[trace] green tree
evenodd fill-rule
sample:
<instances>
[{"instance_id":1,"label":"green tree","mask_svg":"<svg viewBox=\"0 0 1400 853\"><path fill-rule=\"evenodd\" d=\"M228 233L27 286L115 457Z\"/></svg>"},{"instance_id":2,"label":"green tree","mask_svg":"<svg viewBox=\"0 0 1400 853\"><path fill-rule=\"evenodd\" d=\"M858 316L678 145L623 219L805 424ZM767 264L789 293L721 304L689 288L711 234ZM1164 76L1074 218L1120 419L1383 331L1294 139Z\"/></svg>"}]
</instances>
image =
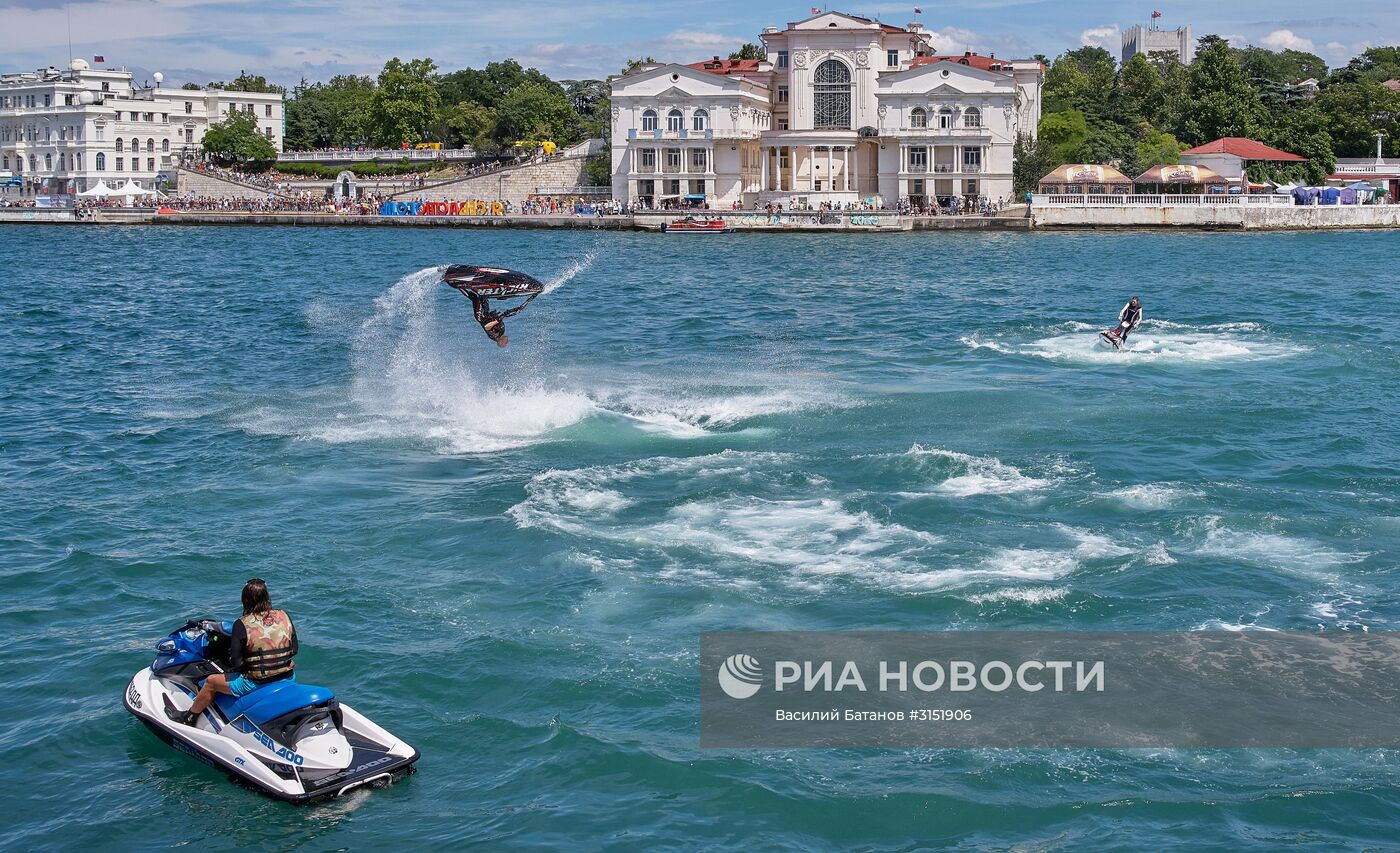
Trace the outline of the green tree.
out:
<instances>
[{"instance_id":1,"label":"green tree","mask_svg":"<svg viewBox=\"0 0 1400 853\"><path fill-rule=\"evenodd\" d=\"M1043 93L1045 109L1052 112L1067 109L1075 109L1090 116L1099 117L1104 115L1110 94L1114 89L1116 80L1115 65L1111 55L1106 50L1096 47L1085 47L1063 53L1047 70Z\"/></svg>"},{"instance_id":2,"label":"green tree","mask_svg":"<svg viewBox=\"0 0 1400 853\"><path fill-rule=\"evenodd\" d=\"M1136 53L1120 70L1118 83L1109 98L1108 115L1125 126L1135 126L1143 122L1155 122L1164 114L1164 96L1161 76L1144 55Z\"/></svg>"},{"instance_id":3,"label":"green tree","mask_svg":"<svg viewBox=\"0 0 1400 853\"><path fill-rule=\"evenodd\" d=\"M1255 179L1287 180L1319 186L1335 169L1336 159L1326 117L1317 106L1308 105L1301 108L1289 110L1279 115L1277 123L1265 134L1263 141L1282 150L1309 158L1305 164L1287 164L1255 163L1250 165L1250 176Z\"/></svg>"},{"instance_id":4,"label":"green tree","mask_svg":"<svg viewBox=\"0 0 1400 853\"><path fill-rule=\"evenodd\" d=\"M366 76L341 75L332 78L328 83L316 83L309 86L300 86L286 105L286 126L285 147L296 150L346 146L366 143L370 140L369 125L370 108L376 85L373 79Z\"/></svg>"},{"instance_id":5,"label":"green tree","mask_svg":"<svg viewBox=\"0 0 1400 853\"><path fill-rule=\"evenodd\" d=\"M202 139L202 150L215 162L225 166L237 166L245 169L258 170L267 169L276 159L276 150L270 141L259 131L256 116L240 111L229 112L225 119L210 126Z\"/></svg>"},{"instance_id":6,"label":"green tree","mask_svg":"<svg viewBox=\"0 0 1400 853\"><path fill-rule=\"evenodd\" d=\"M1189 69L1186 92L1189 108L1181 120L1180 129L1188 143L1199 144L1223 137L1254 137L1262 126L1262 108L1256 91L1240 67L1227 43L1217 37L1200 53Z\"/></svg>"},{"instance_id":7,"label":"green tree","mask_svg":"<svg viewBox=\"0 0 1400 853\"><path fill-rule=\"evenodd\" d=\"M1077 110L1069 109L1043 115L1037 129L1037 137L1049 145L1061 164L1075 159L1081 146L1088 136L1088 128L1085 115Z\"/></svg>"},{"instance_id":8,"label":"green tree","mask_svg":"<svg viewBox=\"0 0 1400 853\"><path fill-rule=\"evenodd\" d=\"M395 57L386 63L378 78L378 84L369 104L369 123L371 134L377 143L388 146L417 143L426 139L432 129L440 108L441 101L434 74L437 65L430 59L413 59L405 62Z\"/></svg>"},{"instance_id":9,"label":"green tree","mask_svg":"<svg viewBox=\"0 0 1400 853\"><path fill-rule=\"evenodd\" d=\"M461 102L442 109L435 135L445 143L453 147L468 146L479 152L489 151L495 149L495 142L492 135L496 124L495 112L475 102Z\"/></svg>"},{"instance_id":10,"label":"green tree","mask_svg":"<svg viewBox=\"0 0 1400 853\"><path fill-rule=\"evenodd\" d=\"M1333 71L1330 78L1334 82L1382 82L1393 79L1400 79L1400 46L1370 47L1353 59L1346 65Z\"/></svg>"},{"instance_id":11,"label":"green tree","mask_svg":"<svg viewBox=\"0 0 1400 853\"><path fill-rule=\"evenodd\" d=\"M181 90L192 91L198 91L202 88L198 84L191 82L187 82L181 86Z\"/></svg>"},{"instance_id":12,"label":"green tree","mask_svg":"<svg viewBox=\"0 0 1400 853\"><path fill-rule=\"evenodd\" d=\"M643 58L634 58L627 61L621 71L622 74L629 74L645 65L655 64L658 61L649 55Z\"/></svg>"},{"instance_id":13,"label":"green tree","mask_svg":"<svg viewBox=\"0 0 1400 853\"><path fill-rule=\"evenodd\" d=\"M1140 174L1155 165L1174 164L1179 162L1182 146L1176 138L1169 133L1148 128L1135 143L1136 174Z\"/></svg>"},{"instance_id":14,"label":"green tree","mask_svg":"<svg viewBox=\"0 0 1400 853\"><path fill-rule=\"evenodd\" d=\"M1034 192L1037 188L1040 180L1064 162L1055 155L1054 147L1044 138L1033 139L1026 134L1022 133L1017 135L1013 148L1013 185L1015 194L1019 198L1028 192Z\"/></svg>"},{"instance_id":15,"label":"green tree","mask_svg":"<svg viewBox=\"0 0 1400 853\"><path fill-rule=\"evenodd\" d=\"M474 102L488 108L495 109L508 94L526 83L534 83L563 93L563 88L536 69L523 67L513 58L501 61L489 63L482 69L464 69L441 76L438 83L441 98L444 103Z\"/></svg>"},{"instance_id":16,"label":"green tree","mask_svg":"<svg viewBox=\"0 0 1400 853\"><path fill-rule=\"evenodd\" d=\"M1363 157L1375 154L1375 133L1382 132L1386 149L1393 153L1400 152L1400 92L1394 92L1374 81L1365 80L1355 83L1339 83L1330 85L1321 91L1314 102L1325 124L1325 129L1332 141L1335 154L1342 157Z\"/></svg>"},{"instance_id":17,"label":"green tree","mask_svg":"<svg viewBox=\"0 0 1400 853\"><path fill-rule=\"evenodd\" d=\"M734 60L761 60L766 59L766 51L761 46L751 43L745 43L736 51L729 53L729 59Z\"/></svg>"},{"instance_id":18,"label":"green tree","mask_svg":"<svg viewBox=\"0 0 1400 853\"><path fill-rule=\"evenodd\" d=\"M1244 73L1257 85L1263 82L1279 84L1291 84L1310 78L1324 80L1329 72L1326 62L1312 53L1288 49L1276 52L1260 47L1252 46L1233 51Z\"/></svg>"},{"instance_id":19,"label":"green tree","mask_svg":"<svg viewBox=\"0 0 1400 853\"><path fill-rule=\"evenodd\" d=\"M574 124L575 114L568 100L556 86L550 87L531 82L523 84L510 92L496 108L497 123L494 134L497 142L507 147L518 141L536 141L551 140L560 144L573 141L569 133Z\"/></svg>"}]
</instances>

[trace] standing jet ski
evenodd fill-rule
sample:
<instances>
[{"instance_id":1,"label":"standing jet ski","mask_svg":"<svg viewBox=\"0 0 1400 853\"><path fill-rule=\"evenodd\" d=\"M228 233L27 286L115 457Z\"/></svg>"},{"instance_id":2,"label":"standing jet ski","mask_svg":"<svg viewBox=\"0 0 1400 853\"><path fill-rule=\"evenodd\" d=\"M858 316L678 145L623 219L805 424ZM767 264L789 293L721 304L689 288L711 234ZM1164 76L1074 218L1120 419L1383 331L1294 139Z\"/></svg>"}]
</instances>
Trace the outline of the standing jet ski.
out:
<instances>
[{"instance_id":1,"label":"standing jet ski","mask_svg":"<svg viewBox=\"0 0 1400 853\"><path fill-rule=\"evenodd\" d=\"M345 705L339 703L329 689L284 680L265 685L239 698L221 693L193 727L174 720L190 707L203 679L226 668L233 623L193 620L157 643L155 662L134 674L125 692L124 706L166 743L279 799L300 803L337 796L359 786L388 784L411 773L421 753Z\"/></svg>"}]
</instances>

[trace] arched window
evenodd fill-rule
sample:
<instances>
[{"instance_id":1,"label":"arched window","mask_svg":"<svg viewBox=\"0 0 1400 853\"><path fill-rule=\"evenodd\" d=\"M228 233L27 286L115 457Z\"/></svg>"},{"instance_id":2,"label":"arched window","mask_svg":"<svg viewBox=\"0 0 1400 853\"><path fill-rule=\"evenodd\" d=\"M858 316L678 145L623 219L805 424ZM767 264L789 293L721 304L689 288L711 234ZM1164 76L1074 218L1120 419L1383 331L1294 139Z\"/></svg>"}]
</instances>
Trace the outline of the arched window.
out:
<instances>
[{"instance_id":1,"label":"arched window","mask_svg":"<svg viewBox=\"0 0 1400 853\"><path fill-rule=\"evenodd\" d=\"M45 153L45 169L49 171L53 171L53 157L51 153Z\"/></svg>"},{"instance_id":2,"label":"arched window","mask_svg":"<svg viewBox=\"0 0 1400 853\"><path fill-rule=\"evenodd\" d=\"M852 125L852 88L850 71L845 65L833 58L818 64L814 78L814 125L816 129L850 129Z\"/></svg>"},{"instance_id":3,"label":"arched window","mask_svg":"<svg viewBox=\"0 0 1400 853\"><path fill-rule=\"evenodd\" d=\"M655 131L657 128L658 116L655 110L647 109L642 114L642 131Z\"/></svg>"},{"instance_id":4,"label":"arched window","mask_svg":"<svg viewBox=\"0 0 1400 853\"><path fill-rule=\"evenodd\" d=\"M939 110L938 117L938 127L941 129L949 129L953 127L953 110L948 107L944 107Z\"/></svg>"},{"instance_id":5,"label":"arched window","mask_svg":"<svg viewBox=\"0 0 1400 853\"><path fill-rule=\"evenodd\" d=\"M166 138L162 140L162 152L169 152L170 148L170 139Z\"/></svg>"},{"instance_id":6,"label":"arched window","mask_svg":"<svg viewBox=\"0 0 1400 853\"><path fill-rule=\"evenodd\" d=\"M97 171L105 171L106 165L105 153L100 152L96 154L95 161Z\"/></svg>"},{"instance_id":7,"label":"arched window","mask_svg":"<svg viewBox=\"0 0 1400 853\"><path fill-rule=\"evenodd\" d=\"M678 109L673 109L668 112L668 123L667 130L675 132L683 129L683 113Z\"/></svg>"},{"instance_id":8,"label":"arched window","mask_svg":"<svg viewBox=\"0 0 1400 853\"><path fill-rule=\"evenodd\" d=\"M693 113L692 122L692 129L696 131L703 131L707 129L709 116L707 110L703 109L698 109Z\"/></svg>"},{"instance_id":9,"label":"arched window","mask_svg":"<svg viewBox=\"0 0 1400 853\"><path fill-rule=\"evenodd\" d=\"M153 153L155 149L155 142L153 138L148 138L146 145L146 151L149 153Z\"/></svg>"},{"instance_id":10,"label":"arched window","mask_svg":"<svg viewBox=\"0 0 1400 853\"><path fill-rule=\"evenodd\" d=\"M118 137L115 141L115 150L118 152L124 152L124 141Z\"/></svg>"},{"instance_id":11,"label":"arched window","mask_svg":"<svg viewBox=\"0 0 1400 853\"><path fill-rule=\"evenodd\" d=\"M913 128L926 128L928 125L927 111L920 107L916 107L911 111L910 118L910 126Z\"/></svg>"},{"instance_id":12,"label":"arched window","mask_svg":"<svg viewBox=\"0 0 1400 853\"><path fill-rule=\"evenodd\" d=\"M966 109L963 117L964 127L973 128L981 127L981 115L979 109L974 107Z\"/></svg>"},{"instance_id":13,"label":"arched window","mask_svg":"<svg viewBox=\"0 0 1400 853\"><path fill-rule=\"evenodd\" d=\"M136 138L132 138L130 141L130 150L133 152L140 152L140 140Z\"/></svg>"}]
</instances>

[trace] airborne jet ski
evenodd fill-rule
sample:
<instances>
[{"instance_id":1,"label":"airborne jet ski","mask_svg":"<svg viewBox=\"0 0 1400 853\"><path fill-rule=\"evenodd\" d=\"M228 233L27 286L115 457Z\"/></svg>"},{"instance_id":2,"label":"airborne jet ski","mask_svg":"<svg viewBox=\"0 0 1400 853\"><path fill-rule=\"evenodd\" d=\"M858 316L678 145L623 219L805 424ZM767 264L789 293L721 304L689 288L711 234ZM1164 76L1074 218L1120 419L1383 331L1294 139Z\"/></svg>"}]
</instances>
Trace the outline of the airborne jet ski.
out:
<instances>
[{"instance_id":1,"label":"airborne jet ski","mask_svg":"<svg viewBox=\"0 0 1400 853\"><path fill-rule=\"evenodd\" d=\"M125 692L124 705L163 741L279 799L299 803L337 796L360 786L388 784L412 772L421 753L336 699L331 690L287 680L267 684L242 697L220 694L194 727L170 719L190 707L203 679L226 668L233 623L193 620L157 643L155 662L134 674Z\"/></svg>"}]
</instances>

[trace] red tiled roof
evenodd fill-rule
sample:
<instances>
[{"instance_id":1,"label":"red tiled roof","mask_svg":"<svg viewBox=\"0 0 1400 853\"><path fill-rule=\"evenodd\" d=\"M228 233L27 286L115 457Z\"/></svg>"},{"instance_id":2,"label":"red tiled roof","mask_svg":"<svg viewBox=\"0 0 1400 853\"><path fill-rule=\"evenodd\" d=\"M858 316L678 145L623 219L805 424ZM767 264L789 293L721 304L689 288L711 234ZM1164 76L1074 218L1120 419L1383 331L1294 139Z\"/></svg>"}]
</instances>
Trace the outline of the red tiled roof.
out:
<instances>
[{"instance_id":1,"label":"red tiled roof","mask_svg":"<svg viewBox=\"0 0 1400 853\"><path fill-rule=\"evenodd\" d=\"M1228 154L1248 160L1280 161L1289 162L1305 162L1307 158L1267 146L1257 141L1240 137L1225 137L1181 152L1183 155L1192 154Z\"/></svg>"},{"instance_id":2,"label":"red tiled roof","mask_svg":"<svg viewBox=\"0 0 1400 853\"><path fill-rule=\"evenodd\" d=\"M1385 81L1381 84L1385 87L1394 91L1400 92L1400 78Z\"/></svg>"},{"instance_id":3,"label":"red tiled roof","mask_svg":"<svg viewBox=\"0 0 1400 853\"><path fill-rule=\"evenodd\" d=\"M981 56L974 53L966 53L962 55L918 56L913 59L913 68L942 61L950 61L989 71L1010 71L1010 61L996 59L993 57Z\"/></svg>"},{"instance_id":4,"label":"red tiled roof","mask_svg":"<svg viewBox=\"0 0 1400 853\"><path fill-rule=\"evenodd\" d=\"M686 65L690 68L720 75L753 74L759 72L760 60L744 59L721 59L717 57L710 60Z\"/></svg>"}]
</instances>

